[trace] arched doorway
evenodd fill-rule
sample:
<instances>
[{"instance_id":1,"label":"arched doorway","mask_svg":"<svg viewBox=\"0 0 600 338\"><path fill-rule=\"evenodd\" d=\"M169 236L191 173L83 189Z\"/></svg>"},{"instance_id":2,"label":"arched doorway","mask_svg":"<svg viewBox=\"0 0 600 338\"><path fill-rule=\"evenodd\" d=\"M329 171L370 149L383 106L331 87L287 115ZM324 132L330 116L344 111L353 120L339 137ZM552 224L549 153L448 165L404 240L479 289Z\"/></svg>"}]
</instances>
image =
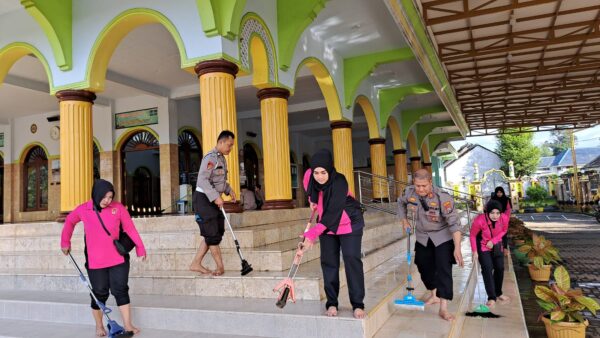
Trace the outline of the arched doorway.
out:
<instances>
[{"instance_id":1,"label":"arched doorway","mask_svg":"<svg viewBox=\"0 0 600 338\"><path fill-rule=\"evenodd\" d=\"M258 156L254 148L249 144L245 144L243 150L244 165L245 177L246 177L245 184L252 191L256 185L256 184L260 182L259 177L259 163Z\"/></svg>"},{"instance_id":2,"label":"arched doorway","mask_svg":"<svg viewBox=\"0 0 600 338\"><path fill-rule=\"evenodd\" d=\"M152 214L161 211L160 194L160 170L159 143L155 136L148 131L140 131L130 136L124 144L121 149L123 184L123 202L129 209L132 215L141 214Z\"/></svg>"},{"instance_id":3,"label":"arched doorway","mask_svg":"<svg viewBox=\"0 0 600 338\"><path fill-rule=\"evenodd\" d=\"M94 141L93 143L93 174L94 180L100 179L100 156L99 149L96 143Z\"/></svg>"},{"instance_id":4,"label":"arched doorway","mask_svg":"<svg viewBox=\"0 0 600 338\"><path fill-rule=\"evenodd\" d=\"M24 211L40 211L47 210L48 206L48 160L45 152L40 146L35 146L30 150L25 158L24 165L23 185L24 197Z\"/></svg>"},{"instance_id":5,"label":"arched doorway","mask_svg":"<svg viewBox=\"0 0 600 338\"><path fill-rule=\"evenodd\" d=\"M178 138L179 160L179 184L189 184L195 187L200 164L202 159L202 148L198 139L192 132L185 130L180 133Z\"/></svg>"}]
</instances>

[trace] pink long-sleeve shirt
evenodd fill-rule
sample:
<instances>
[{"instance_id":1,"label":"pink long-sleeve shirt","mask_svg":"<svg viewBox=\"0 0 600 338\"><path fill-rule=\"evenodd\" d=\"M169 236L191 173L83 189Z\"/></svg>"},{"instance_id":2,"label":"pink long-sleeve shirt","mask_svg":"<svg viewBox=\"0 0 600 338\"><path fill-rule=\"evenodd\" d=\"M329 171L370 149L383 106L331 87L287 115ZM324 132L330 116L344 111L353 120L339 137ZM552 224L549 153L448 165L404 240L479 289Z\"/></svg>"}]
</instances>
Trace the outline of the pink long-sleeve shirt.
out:
<instances>
[{"instance_id":1,"label":"pink long-sleeve shirt","mask_svg":"<svg viewBox=\"0 0 600 338\"><path fill-rule=\"evenodd\" d=\"M496 222L495 227L492 227L491 222L486 216L486 214L479 214L474 220L471 227L470 236L471 247L473 252L477 252L477 235L481 232L482 241L479 244L482 252L491 251L486 247L487 242L491 240L495 244L502 243L502 238L506 233L508 228L509 216L504 212ZM492 231L490 232L490 227Z\"/></svg>"},{"instance_id":2,"label":"pink long-sleeve shirt","mask_svg":"<svg viewBox=\"0 0 600 338\"><path fill-rule=\"evenodd\" d=\"M339 225L337 230L336 235L340 235L352 233L352 223L351 219L345 210L343 210ZM321 223L317 223L307 231L304 234L305 237L314 242L321 234L327 230L326 226ZM323 192L319 192L318 202L316 202L317 206L317 212L319 216L319 219L321 219L323 214ZM306 191L312 173L312 169L308 169L304 174L303 183ZM353 196L349 189L346 196ZM331 230L326 234L334 234ZM309 202L315 203L314 201L310 201L310 195L309 197Z\"/></svg>"},{"instance_id":3,"label":"pink long-sleeve shirt","mask_svg":"<svg viewBox=\"0 0 600 338\"><path fill-rule=\"evenodd\" d=\"M146 256L146 251L142 239L137 231L129 214L122 204L114 201L99 212L106 228L111 233L110 238L105 232L94 210L92 201L91 200L80 205L68 215L65 221L61 237L61 248L70 248L72 234L77 223L83 222L88 256L88 265L90 269L99 269L114 266L124 262L124 257L119 254L114 246L113 239L119 239L120 225L136 245L136 253L138 257Z\"/></svg>"}]
</instances>

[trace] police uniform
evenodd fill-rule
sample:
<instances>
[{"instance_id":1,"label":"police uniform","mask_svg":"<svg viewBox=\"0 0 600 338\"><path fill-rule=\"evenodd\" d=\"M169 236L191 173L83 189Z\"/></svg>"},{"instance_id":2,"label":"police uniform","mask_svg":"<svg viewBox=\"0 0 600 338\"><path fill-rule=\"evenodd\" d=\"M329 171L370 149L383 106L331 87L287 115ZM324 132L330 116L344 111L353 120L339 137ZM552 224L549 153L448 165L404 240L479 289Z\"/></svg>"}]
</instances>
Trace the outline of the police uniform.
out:
<instances>
[{"instance_id":1,"label":"police uniform","mask_svg":"<svg viewBox=\"0 0 600 338\"><path fill-rule=\"evenodd\" d=\"M224 217L218 206L214 202L223 193L229 195L231 191L231 187L227 182L227 165L224 155L219 153L215 147L203 157L199 171L196 189L193 194L193 207L196 214L196 221L199 225L201 234L204 238L207 245L219 245L222 239L224 232Z\"/></svg>"},{"instance_id":2,"label":"police uniform","mask_svg":"<svg viewBox=\"0 0 600 338\"><path fill-rule=\"evenodd\" d=\"M416 235L415 254L415 261L422 280L428 290L437 289L436 296L450 301L453 297L452 270L452 265L455 264L453 234L461 230L460 219L454 208L453 198L449 194L434 187L431 193L424 197L419 196L416 192L414 186L408 186L405 190L403 196L398 199L398 214L401 219L408 219L412 226ZM413 216L416 224L412 224Z\"/></svg>"}]
</instances>

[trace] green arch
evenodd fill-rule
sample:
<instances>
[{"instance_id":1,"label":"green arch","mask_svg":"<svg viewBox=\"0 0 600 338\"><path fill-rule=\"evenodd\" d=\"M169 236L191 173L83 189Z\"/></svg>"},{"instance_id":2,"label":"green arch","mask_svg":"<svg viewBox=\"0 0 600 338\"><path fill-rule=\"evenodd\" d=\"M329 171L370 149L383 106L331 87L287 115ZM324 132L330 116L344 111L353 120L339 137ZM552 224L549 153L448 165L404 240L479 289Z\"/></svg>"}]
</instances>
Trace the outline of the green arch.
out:
<instances>
[{"instance_id":1,"label":"green arch","mask_svg":"<svg viewBox=\"0 0 600 338\"><path fill-rule=\"evenodd\" d=\"M208 37L220 35L231 40L232 40L239 31L240 19L246 4L246 0L196 0L203 30Z\"/></svg>"},{"instance_id":2,"label":"green arch","mask_svg":"<svg viewBox=\"0 0 600 338\"><path fill-rule=\"evenodd\" d=\"M33 54L42 64L46 73L50 87L52 89L53 82L52 75L47 60L41 52L31 44L20 42L13 42L0 49L0 86L3 82L10 69L14 64L17 61L22 57L29 54Z\"/></svg>"}]
</instances>

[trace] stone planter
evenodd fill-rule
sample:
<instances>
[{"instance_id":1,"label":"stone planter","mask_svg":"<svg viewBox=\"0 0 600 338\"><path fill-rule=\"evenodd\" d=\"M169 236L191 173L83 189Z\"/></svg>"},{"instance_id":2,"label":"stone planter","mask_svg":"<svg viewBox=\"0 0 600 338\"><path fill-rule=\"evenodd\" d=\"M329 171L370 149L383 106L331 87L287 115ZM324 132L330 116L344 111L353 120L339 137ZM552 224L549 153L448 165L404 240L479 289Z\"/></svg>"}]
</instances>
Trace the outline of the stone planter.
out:
<instances>
[{"instance_id":1,"label":"stone planter","mask_svg":"<svg viewBox=\"0 0 600 338\"><path fill-rule=\"evenodd\" d=\"M545 282L549 281L549 280L551 273L551 265L544 265L543 264L542 269L537 269L533 263L530 263L528 267L530 278L535 281L540 281Z\"/></svg>"},{"instance_id":2,"label":"stone planter","mask_svg":"<svg viewBox=\"0 0 600 338\"><path fill-rule=\"evenodd\" d=\"M547 337L550 338L585 338L585 333L586 329L589 324L587 320L583 323L575 322L558 322L553 324L547 317L541 317L546 329Z\"/></svg>"},{"instance_id":3,"label":"stone planter","mask_svg":"<svg viewBox=\"0 0 600 338\"><path fill-rule=\"evenodd\" d=\"M542 207L536 207L535 210L537 213L541 213L544 212L544 208Z\"/></svg>"}]
</instances>

